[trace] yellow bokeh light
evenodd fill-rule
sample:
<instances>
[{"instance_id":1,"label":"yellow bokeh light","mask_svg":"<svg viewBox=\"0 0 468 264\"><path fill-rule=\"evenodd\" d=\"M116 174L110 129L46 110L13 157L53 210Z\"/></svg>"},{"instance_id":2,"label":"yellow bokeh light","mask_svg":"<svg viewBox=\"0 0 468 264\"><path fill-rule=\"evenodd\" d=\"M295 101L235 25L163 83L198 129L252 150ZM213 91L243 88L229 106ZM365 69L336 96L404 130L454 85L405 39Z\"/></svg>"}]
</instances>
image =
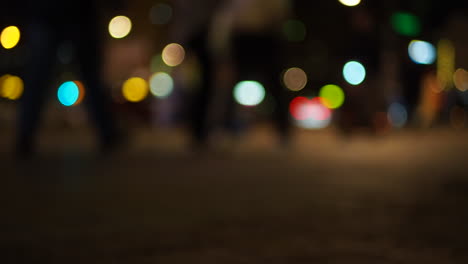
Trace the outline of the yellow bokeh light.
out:
<instances>
[{"instance_id":1,"label":"yellow bokeh light","mask_svg":"<svg viewBox=\"0 0 468 264\"><path fill-rule=\"evenodd\" d=\"M175 43L171 43L166 46L163 50L162 54L162 58L165 64L169 66L174 67L179 65L184 61L185 57L185 51L183 47L179 44Z\"/></svg>"},{"instance_id":2,"label":"yellow bokeh light","mask_svg":"<svg viewBox=\"0 0 468 264\"><path fill-rule=\"evenodd\" d=\"M10 76L11 76L10 74L6 74L0 77L0 96L2 96L3 86L3 81Z\"/></svg>"},{"instance_id":3,"label":"yellow bokeh light","mask_svg":"<svg viewBox=\"0 0 468 264\"><path fill-rule=\"evenodd\" d=\"M125 99L131 102L139 102L145 99L147 96L149 92L149 86L147 82L147 81L142 78L136 77L134 77L129 79L123 84L122 91L123 95Z\"/></svg>"},{"instance_id":4,"label":"yellow bokeh light","mask_svg":"<svg viewBox=\"0 0 468 264\"><path fill-rule=\"evenodd\" d=\"M439 41L437 48L437 77L443 90L453 88L453 75L455 71L455 48L452 42L446 39L443 39Z\"/></svg>"},{"instance_id":5,"label":"yellow bokeh light","mask_svg":"<svg viewBox=\"0 0 468 264\"><path fill-rule=\"evenodd\" d=\"M19 99L22 95L24 90L24 84L22 79L16 76L9 75L5 75L0 78L0 92L1 96L7 98L11 100L15 100Z\"/></svg>"},{"instance_id":6,"label":"yellow bokeh light","mask_svg":"<svg viewBox=\"0 0 468 264\"><path fill-rule=\"evenodd\" d=\"M128 17L124 16L115 16L110 22L108 27L110 35L114 38L118 39L126 37L130 32L132 28L132 23L130 19Z\"/></svg>"},{"instance_id":7,"label":"yellow bokeh light","mask_svg":"<svg viewBox=\"0 0 468 264\"><path fill-rule=\"evenodd\" d=\"M6 49L11 49L15 47L19 42L21 33L19 29L15 26L10 26L5 28L2 32L0 36L0 41L2 46Z\"/></svg>"},{"instance_id":8,"label":"yellow bokeh light","mask_svg":"<svg viewBox=\"0 0 468 264\"><path fill-rule=\"evenodd\" d=\"M284 74L283 77L283 82L286 87L287 88L292 91L299 91L303 89L306 85L308 80L307 75L302 69L296 67L288 69Z\"/></svg>"},{"instance_id":9,"label":"yellow bokeh light","mask_svg":"<svg viewBox=\"0 0 468 264\"><path fill-rule=\"evenodd\" d=\"M359 5L361 2L361 0L339 0L340 3L346 6L352 7L355 6Z\"/></svg>"},{"instance_id":10,"label":"yellow bokeh light","mask_svg":"<svg viewBox=\"0 0 468 264\"><path fill-rule=\"evenodd\" d=\"M6 79L12 75L6 74L0 77L0 97L5 97L4 92L4 88L3 84Z\"/></svg>"}]
</instances>

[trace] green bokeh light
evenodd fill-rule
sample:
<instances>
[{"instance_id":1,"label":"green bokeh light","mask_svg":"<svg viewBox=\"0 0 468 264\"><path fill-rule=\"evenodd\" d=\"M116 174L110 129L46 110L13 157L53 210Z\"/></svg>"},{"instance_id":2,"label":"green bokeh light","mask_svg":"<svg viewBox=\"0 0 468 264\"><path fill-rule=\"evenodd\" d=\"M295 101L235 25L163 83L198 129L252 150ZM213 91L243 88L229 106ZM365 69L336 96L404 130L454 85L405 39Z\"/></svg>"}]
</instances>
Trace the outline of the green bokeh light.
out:
<instances>
[{"instance_id":1,"label":"green bokeh light","mask_svg":"<svg viewBox=\"0 0 468 264\"><path fill-rule=\"evenodd\" d=\"M302 22L298 20L287 20L283 25L283 33L286 39L291 42L299 42L304 41L305 38L307 33L306 27L303 22Z\"/></svg>"},{"instance_id":2,"label":"green bokeh light","mask_svg":"<svg viewBox=\"0 0 468 264\"><path fill-rule=\"evenodd\" d=\"M421 30L421 24L420 19L416 16L410 13L402 12L398 12L394 14L393 14L391 18L391 23L394 30L401 35L414 37L420 34Z\"/></svg>"},{"instance_id":3,"label":"green bokeh light","mask_svg":"<svg viewBox=\"0 0 468 264\"><path fill-rule=\"evenodd\" d=\"M322 102L327 108L332 109L336 109L342 106L345 100L345 95L343 91L339 86L335 85L326 85L320 90L319 97L324 101Z\"/></svg>"}]
</instances>

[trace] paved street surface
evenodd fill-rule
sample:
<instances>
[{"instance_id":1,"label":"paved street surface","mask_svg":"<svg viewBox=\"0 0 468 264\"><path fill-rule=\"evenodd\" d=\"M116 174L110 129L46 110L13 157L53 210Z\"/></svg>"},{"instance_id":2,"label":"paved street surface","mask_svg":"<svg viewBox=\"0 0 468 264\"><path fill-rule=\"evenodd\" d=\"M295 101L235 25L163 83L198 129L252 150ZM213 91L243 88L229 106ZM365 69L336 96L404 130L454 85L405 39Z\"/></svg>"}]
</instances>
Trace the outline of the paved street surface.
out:
<instances>
[{"instance_id":1,"label":"paved street surface","mask_svg":"<svg viewBox=\"0 0 468 264\"><path fill-rule=\"evenodd\" d=\"M92 154L92 142L89 131L66 131L46 132L41 144L41 155L30 161L15 161L8 152L12 135L0 134L0 264L68 263L104 264L149 263L319 263L368 264L405 263L468 263L468 132L440 129L425 131L404 131L381 137L364 135L342 138L332 131L315 132L297 131L289 150L276 147L273 134L267 128L257 128L236 142L227 142L210 151L199 152L188 149L185 138L179 130L139 131L125 149L106 158Z\"/></svg>"}]
</instances>

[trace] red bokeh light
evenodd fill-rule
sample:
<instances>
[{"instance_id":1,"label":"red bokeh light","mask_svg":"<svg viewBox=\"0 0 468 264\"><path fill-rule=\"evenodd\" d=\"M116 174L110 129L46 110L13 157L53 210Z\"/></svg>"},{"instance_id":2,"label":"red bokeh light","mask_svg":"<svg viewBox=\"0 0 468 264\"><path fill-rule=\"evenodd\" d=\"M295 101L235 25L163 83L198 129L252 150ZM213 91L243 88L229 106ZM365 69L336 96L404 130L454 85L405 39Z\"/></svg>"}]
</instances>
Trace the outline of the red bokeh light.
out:
<instances>
[{"instance_id":1,"label":"red bokeh light","mask_svg":"<svg viewBox=\"0 0 468 264\"><path fill-rule=\"evenodd\" d=\"M323 101L320 97L316 97L312 99L309 99L305 97L296 97L291 101L290 106L290 113L296 120L301 121L309 119L313 119L322 121L331 118L332 111L326 107L323 103Z\"/></svg>"}]
</instances>

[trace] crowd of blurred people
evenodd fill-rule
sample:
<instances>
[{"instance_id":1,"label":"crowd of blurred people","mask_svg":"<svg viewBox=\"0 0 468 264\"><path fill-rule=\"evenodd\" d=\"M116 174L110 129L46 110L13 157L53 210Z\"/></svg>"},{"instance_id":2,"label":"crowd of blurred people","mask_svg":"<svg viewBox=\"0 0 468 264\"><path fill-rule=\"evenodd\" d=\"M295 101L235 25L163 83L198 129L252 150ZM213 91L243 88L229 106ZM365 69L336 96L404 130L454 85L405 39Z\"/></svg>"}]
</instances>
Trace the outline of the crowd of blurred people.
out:
<instances>
[{"instance_id":1,"label":"crowd of blurred people","mask_svg":"<svg viewBox=\"0 0 468 264\"><path fill-rule=\"evenodd\" d=\"M350 11L339 10L336 21L325 21L313 25L309 31L308 40L299 51L299 45L289 43L284 36L284 22L299 15L307 8L313 8L314 4L301 1L277 0L211 0L195 1L174 0L170 2L176 11L172 22L168 29L167 40L182 44L190 55L195 57L200 67L199 81L195 86L186 112L194 144L197 148L207 146L214 132L219 130L235 134L240 128L237 105L232 96L232 88L239 80L256 80L263 84L271 100L272 110L270 114L280 143L287 146L291 132L291 121L289 104L293 96L282 84L280 77L285 69L293 62L305 66L310 57L301 56L307 43L322 43L323 49L312 50L312 56L318 57L325 56L322 67L327 65L337 73L322 74L321 81L310 81L314 84L330 82L341 72L333 63L356 58L367 65L367 78L364 84L346 90L346 102L336 114L336 123L342 132L351 133L354 127L365 127L379 132L389 125L385 115L390 104L397 102L404 105L408 120L414 120L425 128L435 123L447 97L456 95L434 93L438 84L435 67L417 65L402 57L401 39L389 35L383 20L387 7L397 7L401 4L384 1L380 3L370 3ZM101 148L104 152L114 149L123 139L122 129L117 125L109 91L103 77L103 35L99 27L103 3L107 4L106 13L124 12L123 3L110 1L35 1L29 0L11 5L5 20L24 25L24 40L27 44L26 62L22 68L25 90L19 108L15 150L21 155L31 155L34 151L41 117L54 73L55 55L61 43L65 41L72 42L75 48L77 71L87 88L85 102L96 129ZM432 1L431 8L425 8L428 29L422 33L426 38L437 30L437 37L446 37L442 27L466 12L466 6L461 5L448 10L449 17L442 17L440 11L433 13L436 8L444 9L448 6ZM335 44L321 41L328 34L346 37L346 41L338 43L338 49L332 49ZM323 19L333 15L316 11L316 15ZM328 25L332 29L341 28L343 32L327 32ZM311 89L303 95L317 94L315 90ZM459 97L454 104L466 105ZM21 3L28 6L27 13L21 8Z\"/></svg>"}]
</instances>

